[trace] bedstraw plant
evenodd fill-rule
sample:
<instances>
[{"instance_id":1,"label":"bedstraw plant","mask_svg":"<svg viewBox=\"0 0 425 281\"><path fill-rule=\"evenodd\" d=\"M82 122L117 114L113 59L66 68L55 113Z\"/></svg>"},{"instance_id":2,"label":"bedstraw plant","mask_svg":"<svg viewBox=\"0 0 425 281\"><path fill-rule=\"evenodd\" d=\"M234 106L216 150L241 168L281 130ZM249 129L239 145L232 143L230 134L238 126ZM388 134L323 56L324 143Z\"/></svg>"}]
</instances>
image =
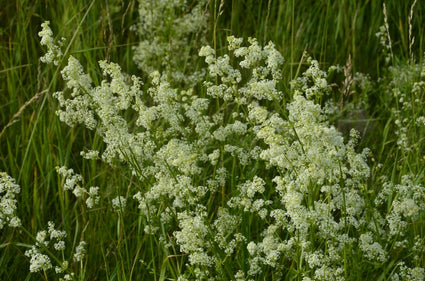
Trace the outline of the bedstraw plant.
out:
<instances>
[{"instance_id":1,"label":"bedstraw plant","mask_svg":"<svg viewBox=\"0 0 425 281\"><path fill-rule=\"evenodd\" d=\"M140 1L136 12L140 19L132 28L141 41L132 48L134 62L141 71L140 76L127 74L117 61L99 60L95 70L89 69L82 56L66 47L68 39L56 39L49 21L42 22L38 35L45 52L40 58L43 68L53 68L58 74L57 91L49 93L54 99L57 118L72 129L85 131L92 142L85 142L75 155L93 167L102 166L119 174L119 180L98 184L72 162L57 158L55 169L59 187L54 198L67 214L50 214L46 227L37 229L35 236L19 215L21 189L7 173L0 173L0 229L7 229L12 241L1 245L22 248L28 272L27 279L40 278L47 280L84 280L101 278L107 280L353 280L369 279L386 280L425 280L425 243L424 239L425 195L423 144L425 114L422 104L425 82L425 63L413 61L412 40L409 50L411 54L407 62L398 62L394 58L386 9L384 25L376 34L384 49L382 77L376 81L366 74L352 73L350 58L345 67L331 66L327 68L306 53L302 55L296 72L274 43L227 34L225 44L218 50L215 34L212 48L207 42L209 7L219 8L213 15L222 15L225 4L221 2L164 1ZM367 135L352 128L347 135L338 129L338 118L349 109L360 107L372 116L378 109L385 118L375 118L369 139L381 134L383 139L368 147L362 141ZM34 243L12 242L14 234L21 239L26 234ZM380 100L381 108L376 109L372 103Z\"/></svg>"}]
</instances>

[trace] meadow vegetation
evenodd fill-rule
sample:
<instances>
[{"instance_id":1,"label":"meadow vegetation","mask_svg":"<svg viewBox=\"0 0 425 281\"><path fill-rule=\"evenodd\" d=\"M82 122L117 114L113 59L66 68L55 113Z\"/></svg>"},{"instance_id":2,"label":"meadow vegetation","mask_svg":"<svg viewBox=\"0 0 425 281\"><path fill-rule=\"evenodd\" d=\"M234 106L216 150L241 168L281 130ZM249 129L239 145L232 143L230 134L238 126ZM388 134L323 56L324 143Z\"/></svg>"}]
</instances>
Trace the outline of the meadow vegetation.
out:
<instances>
[{"instance_id":1,"label":"meadow vegetation","mask_svg":"<svg viewBox=\"0 0 425 281\"><path fill-rule=\"evenodd\" d=\"M62 2L18 0L1 4L0 49L0 280L415 280L425 280L425 112L424 7L420 1L276 1L102 0Z\"/></svg>"}]
</instances>

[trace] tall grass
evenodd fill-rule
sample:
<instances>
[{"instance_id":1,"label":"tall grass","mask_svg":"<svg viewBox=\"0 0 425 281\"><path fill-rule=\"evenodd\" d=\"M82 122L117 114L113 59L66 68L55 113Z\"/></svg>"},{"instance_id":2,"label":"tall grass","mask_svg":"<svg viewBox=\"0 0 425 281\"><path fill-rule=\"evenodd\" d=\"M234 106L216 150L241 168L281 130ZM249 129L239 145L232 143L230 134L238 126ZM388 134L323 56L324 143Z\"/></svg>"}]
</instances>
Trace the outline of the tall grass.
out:
<instances>
[{"instance_id":1,"label":"tall grass","mask_svg":"<svg viewBox=\"0 0 425 281\"><path fill-rule=\"evenodd\" d=\"M71 260L80 240L88 241L87 254L83 262L74 262L70 269L78 280L177 280L184 271L188 280L200 275L196 266L189 266L189 253L181 249L167 228L181 230L185 220L176 220L158 230L158 236L146 234L145 228L151 224L138 208L138 202L132 199L135 190L145 191L155 183L152 177L144 181L129 169L127 163L114 162L111 166L97 160L82 160L79 151L90 149L102 151L107 146L98 134L79 126L69 127L59 121L55 113L59 104L51 94L65 87L59 71L68 63L62 60L58 66L47 66L38 59L44 54L38 35L42 21L49 20L56 37L65 37L64 50L78 59L97 85L104 79L97 61L105 59L119 64L124 72L138 75L149 81L148 77L133 61L133 50L141 39L130 27L138 21L138 1L81 1L65 2L20 0L15 2L5 1L0 6L0 152L0 170L8 173L23 188L18 196L18 216L22 221L22 228L6 227L0 230L0 280L54 280L59 277L53 271L30 273L28 257L23 254L35 243L36 232L47 229L48 220L55 222L57 229L65 230L67 250L56 258ZM381 1L223 1L213 0L208 3L209 21L206 39L219 56L227 53L227 36L255 37L264 47L270 39L286 60L281 69L283 74L277 86L284 94L280 103L266 102L262 104L282 115L287 114L284 106L295 99L289 83L309 67L306 52L319 61L322 70L337 64L351 69L350 73L362 72L370 75L370 87L362 87L362 79L355 80L348 89L343 113L328 114L328 119L338 127L338 119L344 118L353 123L360 122L344 111L363 109L365 114L361 120L364 131L356 150L367 147L372 150L367 162L372 170L361 191L369 208L374 207L373 198L386 187L387 205L375 206L385 214L390 214L400 196L411 196L399 186L424 186L424 124L413 124L423 113L423 77L421 65L424 49L423 31L424 9L419 1L413 10L413 16L409 23L411 3L407 1L386 2L389 30L392 41L393 60L387 64L376 34L384 23ZM240 183L251 180L257 175L265 179L267 190L259 197L277 204L278 191L271 188L273 176L286 170L278 167L267 169L264 160L247 166L239 165L237 158L223 154L219 160L229 173L226 184L203 199L209 215L205 217L211 224L231 197L238 195ZM408 248L396 248L400 237L393 237L393 244L388 244L386 249L390 254L387 262L368 261L366 266L361 251L354 246L348 247L344 261L344 278L352 280L377 278L384 281L403 266L399 261L410 260ZM83 176L85 186L99 186L103 193L99 204L91 209L63 188L64 179L56 173L55 166L69 166ZM238 268L246 273L249 269L247 262L253 257L241 241L242 248L236 248L235 260L216 245L208 249L208 253L220 257L222 269L216 271L218 281L234 279ZM301 248L297 248L293 261L277 260L282 266L276 274L272 266L262 266L262 273L255 275L256 280L303 279L299 273L305 270ZM241 212L229 214L236 215L245 223L239 225L236 232L245 234L248 241L260 241L266 228L275 222L260 219L254 213ZM328 75L331 95L326 98L318 98L314 101L323 106L330 100L340 107L344 89L344 81L349 75L342 72ZM417 249L424 246L424 209L405 231L409 247L417 240ZM216 99L209 109L209 115L226 109L223 125L234 122L232 113L243 113L244 106L228 106L227 101ZM219 170L210 168L195 177L199 184L206 184L206 179L219 175ZM114 210L110 201L119 195L127 199L126 211ZM425 267L424 252L419 250L418 258L406 267ZM252 138L237 144L250 149L256 139ZM205 88L199 85L195 88L200 97L208 97ZM327 242L312 234L311 239L319 246ZM277 236L285 241L291 234L282 230ZM201 59L189 68L198 69L205 66ZM409 24L416 40L410 48ZM399 138L404 132L409 142L405 145ZM135 113L130 111L125 113L130 122ZM312 206L314 200L306 198L306 206ZM163 209L173 202L164 200ZM142 89L147 90L150 86L147 81ZM365 217L373 217L372 213L365 212ZM410 174L412 183L404 177ZM364 129L365 122L372 130ZM418 89L413 91L415 81ZM320 199L320 193L313 193Z\"/></svg>"}]
</instances>

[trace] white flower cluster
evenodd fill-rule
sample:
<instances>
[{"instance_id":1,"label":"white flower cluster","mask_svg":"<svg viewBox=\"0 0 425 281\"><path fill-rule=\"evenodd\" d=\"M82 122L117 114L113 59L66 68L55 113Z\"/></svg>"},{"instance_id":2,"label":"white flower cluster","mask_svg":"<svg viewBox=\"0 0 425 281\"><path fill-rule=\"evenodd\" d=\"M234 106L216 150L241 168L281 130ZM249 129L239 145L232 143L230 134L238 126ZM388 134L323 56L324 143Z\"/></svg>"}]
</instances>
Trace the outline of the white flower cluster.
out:
<instances>
[{"instance_id":1,"label":"white flower cluster","mask_svg":"<svg viewBox=\"0 0 425 281\"><path fill-rule=\"evenodd\" d=\"M207 94L215 98L220 98L226 101L234 101L239 104L247 104L253 100L273 100L280 101L282 97L282 93L276 89L278 81L281 77L281 66L283 62L283 57L275 48L272 42L262 49L255 38L248 38L249 47L240 47L243 42L242 38L236 38L230 35L227 39L229 43L229 51L234 53L235 57L242 58L238 65L243 69L249 69L248 83L241 87L236 86L242 81L242 71L231 66L229 54L217 58L214 50L209 46L205 46L200 49L199 55L205 57L205 61L208 65L209 75L214 78L220 78L222 83L216 85L212 82L203 82L207 88Z\"/></svg>"},{"instance_id":2,"label":"white flower cluster","mask_svg":"<svg viewBox=\"0 0 425 281\"><path fill-rule=\"evenodd\" d=\"M84 241L80 241L80 242L76 248L75 251L73 258L73 261L77 262L81 262L84 258L86 254L87 250L86 251L87 243Z\"/></svg>"},{"instance_id":3,"label":"white flower cluster","mask_svg":"<svg viewBox=\"0 0 425 281\"><path fill-rule=\"evenodd\" d=\"M217 213L217 217L213 224L213 230L215 234L214 240L218 245L224 251L226 255L230 256L237 250L241 243L246 241L246 238L240 233L236 232L237 227L241 224L241 219L239 216L230 214L227 208L220 207Z\"/></svg>"},{"instance_id":4,"label":"white flower cluster","mask_svg":"<svg viewBox=\"0 0 425 281\"><path fill-rule=\"evenodd\" d=\"M86 151L81 151L80 154L84 159L91 160L96 160L100 158L99 155L99 151L93 150L90 150Z\"/></svg>"},{"instance_id":5,"label":"white flower cluster","mask_svg":"<svg viewBox=\"0 0 425 281\"><path fill-rule=\"evenodd\" d=\"M425 211L425 187L415 183L410 176L403 176L400 184L395 184L388 182L383 184L383 188L375 199L375 204L378 206L385 204L390 206L389 211L384 218L387 222L389 230L389 235L392 237L403 237L406 231L408 225L417 220L421 212Z\"/></svg>"},{"instance_id":6,"label":"white flower cluster","mask_svg":"<svg viewBox=\"0 0 425 281\"><path fill-rule=\"evenodd\" d=\"M196 65L198 59L193 54L205 39L205 31L207 30L208 18L208 13L206 9L207 1L205 0L193 2L186 0L172 0L146 1L140 0L138 9L140 21L134 27L140 38L138 46L134 48L134 60L140 69L145 73L149 74L157 70L167 74L170 80L179 83L184 83L190 85L200 82L203 76L203 70L190 74L189 72L190 66Z\"/></svg>"},{"instance_id":7,"label":"white flower cluster","mask_svg":"<svg viewBox=\"0 0 425 281\"><path fill-rule=\"evenodd\" d=\"M72 99L66 99L63 92L57 92L52 95L58 100L59 104L62 109L57 110L56 113L59 116L60 120L70 126L77 123L81 123L90 129L95 129L97 122L94 117L93 111L90 108L91 100L90 96L83 94L91 92L91 79L88 75L84 73L82 66L76 58L70 56L68 60L68 64L61 72L63 77L66 82L68 88L72 90Z\"/></svg>"},{"instance_id":8,"label":"white flower cluster","mask_svg":"<svg viewBox=\"0 0 425 281\"><path fill-rule=\"evenodd\" d=\"M387 254L386 252L379 243L374 241L372 235L369 233L364 233L366 234L361 234L359 240L359 246L362 251L363 251L366 258L372 261L382 262L386 262L387 260Z\"/></svg>"},{"instance_id":9,"label":"white flower cluster","mask_svg":"<svg viewBox=\"0 0 425 281\"><path fill-rule=\"evenodd\" d=\"M56 251L65 251L65 244L66 232L55 229L55 226L53 222L49 221L47 230L43 230L38 232L36 236L36 243L31 249L26 251L25 255L30 258L30 272L46 271L52 267L51 261L48 255L43 253L45 248L49 247L49 244L53 243L53 246ZM60 266L55 268L56 273L63 273L67 268L69 262L65 261Z\"/></svg>"},{"instance_id":10,"label":"white flower cluster","mask_svg":"<svg viewBox=\"0 0 425 281\"><path fill-rule=\"evenodd\" d=\"M85 202L88 208L92 208L99 203L100 199L99 192L99 187L91 186L88 192L86 188L82 187L83 179L81 175L74 173L73 169L68 169L64 166L60 167L56 167L57 173L63 177L64 181L64 190L68 190L72 191L77 198L82 198L85 194L87 197Z\"/></svg>"},{"instance_id":11,"label":"white flower cluster","mask_svg":"<svg viewBox=\"0 0 425 281\"><path fill-rule=\"evenodd\" d=\"M47 255L40 253L39 249L33 245L32 249L25 251L25 255L30 258L30 272L46 271L52 268L52 265L50 259Z\"/></svg>"},{"instance_id":12,"label":"white flower cluster","mask_svg":"<svg viewBox=\"0 0 425 281\"><path fill-rule=\"evenodd\" d=\"M295 80L291 81L291 87L300 91L306 95L307 99L318 98L322 97L330 92L330 87L329 87L326 79L327 75L326 71L321 70L319 66L319 61L311 59L308 55L304 55L308 57L307 58L307 63L310 64L309 68L303 73L301 77L296 78Z\"/></svg>"},{"instance_id":13,"label":"white flower cluster","mask_svg":"<svg viewBox=\"0 0 425 281\"><path fill-rule=\"evenodd\" d=\"M4 172L0 172L0 231L6 225L13 227L17 227L21 226L21 222L20 218L16 215L17 207L17 203L16 196L20 191L20 187L16 184L14 179Z\"/></svg>"},{"instance_id":14,"label":"white flower cluster","mask_svg":"<svg viewBox=\"0 0 425 281\"><path fill-rule=\"evenodd\" d=\"M52 259L48 256L54 254L50 251L51 245L55 251L60 251L62 259L53 258L59 264L54 267L55 271L59 278L59 280L73 280L74 272L70 272L71 269L68 260L64 259L65 245L65 239L67 235L65 231L57 230L53 222L49 221L47 229L37 232L35 245L25 252L25 256L30 257L30 272L34 273L41 271L46 271L53 268ZM76 247L73 259L75 263L83 260L86 251L85 249L87 243L84 241L80 241L79 245Z\"/></svg>"},{"instance_id":15,"label":"white flower cluster","mask_svg":"<svg viewBox=\"0 0 425 281\"><path fill-rule=\"evenodd\" d=\"M228 205L232 208L240 207L246 212L252 212L257 214L263 219L265 219L268 213L268 211L265 207L272 204L272 200L265 200L261 198L253 200L256 194L262 195L264 193L266 184L264 180L255 175L252 181L248 181L238 186L239 196L234 196L228 201Z\"/></svg>"},{"instance_id":16,"label":"white flower cluster","mask_svg":"<svg viewBox=\"0 0 425 281\"><path fill-rule=\"evenodd\" d=\"M58 65L60 60L63 55L61 48L65 39L63 37L60 42L55 42L55 39L51 36L53 36L53 33L50 27L50 23L51 22L47 21L41 24L42 28L42 29L38 34L39 37L41 37L41 42L40 40L41 45L46 46L47 48L47 53L39 59L43 62L46 63L52 63L52 62L56 65Z\"/></svg>"},{"instance_id":17,"label":"white flower cluster","mask_svg":"<svg viewBox=\"0 0 425 281\"><path fill-rule=\"evenodd\" d=\"M174 235L176 238L177 242L180 246L181 251L189 253L189 259L190 263L194 265L207 266L211 266L214 262L214 258L209 255L206 250L211 246L208 237L209 228L206 224L206 218L207 214L204 212L199 212L196 214L192 214L188 212L182 212L178 214L179 224L180 230L175 232Z\"/></svg>"},{"instance_id":18,"label":"white flower cluster","mask_svg":"<svg viewBox=\"0 0 425 281\"><path fill-rule=\"evenodd\" d=\"M121 196L115 197L117 198L112 199L112 206L115 212L123 212L125 208L126 204L126 200L125 197Z\"/></svg>"},{"instance_id":19,"label":"white flower cluster","mask_svg":"<svg viewBox=\"0 0 425 281\"><path fill-rule=\"evenodd\" d=\"M391 279L393 281L409 280L414 281L418 281L425 280L425 268L421 267L417 267L411 268L407 267L404 262L400 262L400 263L397 268L397 271L392 274Z\"/></svg>"},{"instance_id":20,"label":"white flower cluster","mask_svg":"<svg viewBox=\"0 0 425 281\"><path fill-rule=\"evenodd\" d=\"M310 66L302 76L291 83L291 96L284 105L283 93L278 89L283 58L270 42L264 49L255 39L249 39L246 48L240 38L228 37L230 55L216 56L214 50L208 46L201 48L199 54L205 57L210 79L204 83L203 91L174 89L166 73L152 72L147 90L142 91L140 78L124 75L118 65L102 61L98 63L106 78L96 87L76 59L71 57L62 74L71 93L55 94L62 108L59 114L62 120L71 125L80 123L97 132L106 144L106 151L83 154L90 158L99 158L107 162L120 161L127 164L136 178L143 182L143 189L129 189L129 197L118 196L112 200L113 210L123 210L130 198L137 200L146 235L157 235L160 242L168 248L178 249L188 260L181 278L214 279L214 276L229 276L225 266L237 260L239 268L228 277L252 279L262 275L283 279L288 267L300 267L298 274L306 280L344 280L346 265L353 262L353 253L361 253L364 259L375 264L384 264L396 249L405 249L410 243L401 240L410 223L414 224L424 208L424 188L404 178L400 185L385 185L374 207L368 187L370 169L367 163L369 151L355 152L359 134L352 129L348 143L334 126L330 125L324 108L316 102L330 92L325 72L320 69L317 61L309 60ZM92 200L88 206L96 203L97 189L88 191L81 186L82 177L63 167L57 170L65 179L64 189L72 190L77 197L88 195ZM135 123L124 119L125 112L133 115ZM257 229L264 229L263 233L251 233L252 224ZM146 14L146 26L155 21ZM389 196L395 192L400 196L395 198ZM384 206L392 206L387 211Z\"/></svg>"},{"instance_id":21,"label":"white flower cluster","mask_svg":"<svg viewBox=\"0 0 425 281\"><path fill-rule=\"evenodd\" d=\"M390 62L392 54L391 55L392 49L391 51L392 45L392 44L391 40L389 36L389 30L387 29L387 25L383 25L379 27L379 30L375 35L378 39L381 46L383 47L382 52L384 54L386 63L388 64Z\"/></svg>"}]
</instances>

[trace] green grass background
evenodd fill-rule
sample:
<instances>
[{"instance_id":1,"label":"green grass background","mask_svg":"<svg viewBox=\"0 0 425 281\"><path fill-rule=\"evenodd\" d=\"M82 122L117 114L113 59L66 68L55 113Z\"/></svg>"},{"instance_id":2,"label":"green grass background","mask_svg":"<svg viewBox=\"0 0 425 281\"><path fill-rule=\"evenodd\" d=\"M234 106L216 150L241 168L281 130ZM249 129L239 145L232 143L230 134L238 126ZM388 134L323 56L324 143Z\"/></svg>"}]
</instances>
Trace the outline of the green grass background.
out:
<instances>
[{"instance_id":1,"label":"green grass background","mask_svg":"<svg viewBox=\"0 0 425 281\"><path fill-rule=\"evenodd\" d=\"M41 65L39 59L43 52L39 42L40 24L48 19L56 36L68 38L64 45L70 44L69 52L80 60L92 77L99 77L98 60L105 59L119 63L126 73L140 74L132 60L132 46L136 45L138 38L129 28L137 21L137 1L106 1L102 0L88 1L77 0L65 1L38 0L32 1L18 0L14 1L0 0L0 131L0 169L16 179L22 190L19 196L18 211L26 230L34 235L37 231L44 228L49 220L60 222L62 229L76 231L71 236L87 238L98 243L89 243L89 255L82 279L93 280L159 280L164 270L171 274L184 265L167 260L167 253L161 251L155 241L143 241L143 228L136 212L117 222L117 214L105 207L88 212L74 202L73 197L63 192L54 166L66 164L84 176L87 186L98 185L112 197L125 193L133 182L129 173L117 167L113 168L96 161L82 161L78 151L85 147L101 149L102 143L94 134L79 127L70 128L60 122L55 114L56 103L51 94L63 86L56 69ZM219 2L211 0L209 4L211 31L207 34L211 45L216 41L217 52L225 49L225 36L255 37L262 43L272 40L286 59L283 81L285 85L296 76L302 53L306 51L320 62L324 69L333 64L344 65L351 54L353 72L364 72L377 79L386 69L376 33L384 22L381 1L370 0L354 1L277 0L273 1L242 0L224 1L223 13L218 17ZM29 260L22 254L33 241L26 233L19 230L6 228L0 231L0 280L41 280L43 275L29 274ZM411 1L386 1L395 61L406 61L409 57L408 19ZM372 148L388 172L396 171L393 136L387 135L381 139L366 139L359 145ZM413 51L417 60L421 60L424 52L424 4L418 1L412 23L415 40ZM378 114L386 105L377 92L371 99L372 105L370 114L380 121L376 134L384 134L386 122ZM407 160L402 168L420 172L423 162L418 155ZM148 261L144 268L138 265L140 258ZM74 248L78 242L70 240Z\"/></svg>"}]
</instances>

